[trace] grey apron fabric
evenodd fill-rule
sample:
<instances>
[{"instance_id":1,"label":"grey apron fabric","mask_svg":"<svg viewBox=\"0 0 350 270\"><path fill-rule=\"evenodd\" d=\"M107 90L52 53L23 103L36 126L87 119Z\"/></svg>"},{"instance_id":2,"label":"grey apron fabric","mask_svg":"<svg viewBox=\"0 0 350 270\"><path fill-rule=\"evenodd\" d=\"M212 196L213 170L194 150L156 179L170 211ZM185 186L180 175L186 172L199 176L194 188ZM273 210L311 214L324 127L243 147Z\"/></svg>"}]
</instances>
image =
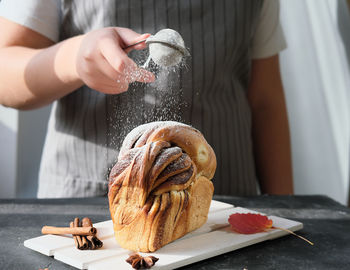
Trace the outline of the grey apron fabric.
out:
<instances>
[{"instance_id":1,"label":"grey apron fabric","mask_svg":"<svg viewBox=\"0 0 350 270\"><path fill-rule=\"evenodd\" d=\"M248 86L251 60L251 44L263 1L253 0L176 0L135 0L111 1L78 0L74 1L62 1L62 11L61 40L97 29L110 26L128 27L140 33L154 33L164 28L176 29L182 36L191 54L182 67L173 69L169 72L152 65L150 67L159 77L154 84L135 83L131 84L128 92L118 95L104 95L85 86L54 103L49 123L40 172L38 197L77 197L105 195L107 191L107 179L109 171L116 161L118 150L126 134L133 128L146 122L162 120L173 120L191 124L202 132L216 153L218 168L213 180L215 188L215 194L252 195L257 193L257 183L255 173L251 136L251 118L245 92ZM147 50L131 52L130 57L140 64L147 58Z\"/></svg>"}]
</instances>

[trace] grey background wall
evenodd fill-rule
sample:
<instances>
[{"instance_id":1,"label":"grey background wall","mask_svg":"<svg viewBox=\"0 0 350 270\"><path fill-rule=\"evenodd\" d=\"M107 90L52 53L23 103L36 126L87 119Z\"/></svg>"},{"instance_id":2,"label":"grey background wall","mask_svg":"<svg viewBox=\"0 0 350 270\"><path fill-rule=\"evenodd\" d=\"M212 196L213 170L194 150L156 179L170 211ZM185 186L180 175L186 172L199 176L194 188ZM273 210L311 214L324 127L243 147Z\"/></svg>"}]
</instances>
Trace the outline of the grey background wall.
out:
<instances>
[{"instance_id":1,"label":"grey background wall","mask_svg":"<svg viewBox=\"0 0 350 270\"><path fill-rule=\"evenodd\" d=\"M51 106L48 106L37 110L29 111L16 111L8 108L0 107L0 198L7 198L16 197L25 198L36 197L39 165L42 149L46 131L47 122Z\"/></svg>"},{"instance_id":2,"label":"grey background wall","mask_svg":"<svg viewBox=\"0 0 350 270\"><path fill-rule=\"evenodd\" d=\"M43 144L45 137L48 118L51 107L45 107L38 110L19 112L18 117L17 150L17 178L16 197L36 197L38 182L38 173L39 167Z\"/></svg>"},{"instance_id":3,"label":"grey background wall","mask_svg":"<svg viewBox=\"0 0 350 270\"><path fill-rule=\"evenodd\" d=\"M17 124L13 122L12 126L4 121L0 123L0 198L9 197L15 197L16 179L16 154L17 144L16 145L17 138L16 133L17 128ZM4 118L14 122L16 121L16 112L6 113L0 109L0 115Z\"/></svg>"}]
</instances>

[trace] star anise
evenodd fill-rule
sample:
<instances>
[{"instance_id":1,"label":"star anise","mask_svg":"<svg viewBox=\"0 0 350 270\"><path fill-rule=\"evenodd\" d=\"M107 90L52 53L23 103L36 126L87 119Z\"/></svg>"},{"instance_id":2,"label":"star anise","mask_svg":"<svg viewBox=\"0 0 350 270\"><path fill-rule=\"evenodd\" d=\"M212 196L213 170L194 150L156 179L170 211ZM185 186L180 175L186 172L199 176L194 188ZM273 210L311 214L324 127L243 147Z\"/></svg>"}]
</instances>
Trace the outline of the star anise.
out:
<instances>
[{"instance_id":1,"label":"star anise","mask_svg":"<svg viewBox=\"0 0 350 270\"><path fill-rule=\"evenodd\" d=\"M144 257L137 253L133 253L135 254L130 255L128 259L126 259L126 263L127 262L135 269L151 268L158 260L159 259L153 256L148 256Z\"/></svg>"}]
</instances>

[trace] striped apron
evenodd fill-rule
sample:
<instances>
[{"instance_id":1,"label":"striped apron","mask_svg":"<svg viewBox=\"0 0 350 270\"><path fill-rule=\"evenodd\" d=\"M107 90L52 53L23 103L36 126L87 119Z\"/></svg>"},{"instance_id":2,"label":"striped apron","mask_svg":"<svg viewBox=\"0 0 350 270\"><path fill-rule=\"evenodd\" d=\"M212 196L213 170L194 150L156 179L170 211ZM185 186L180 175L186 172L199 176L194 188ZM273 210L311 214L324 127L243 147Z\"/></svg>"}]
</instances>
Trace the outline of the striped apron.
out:
<instances>
[{"instance_id":1,"label":"striped apron","mask_svg":"<svg viewBox=\"0 0 350 270\"><path fill-rule=\"evenodd\" d=\"M93 90L85 86L55 102L53 106L48 126L48 131L44 147L40 171L38 197L75 197L102 196L107 193L107 179L109 171L116 161L118 150L126 134L135 127L146 122L162 120L174 120L189 124L201 131L216 153L218 166L213 181L216 194L237 195L253 195L257 193L257 182L254 164L251 133L251 116L246 94L250 74L252 41L261 9L262 1L256 0L110 0L78 0L74 1L62 0L61 40L96 29L112 26L128 27L139 33L154 33L164 28L173 28L181 34L191 54L180 67L165 69L151 63L149 69L156 73L157 78L155 82L150 84L132 83L127 92L117 95L107 95ZM133 51L130 55L139 65L146 60L148 53L146 49L142 51Z\"/></svg>"}]
</instances>

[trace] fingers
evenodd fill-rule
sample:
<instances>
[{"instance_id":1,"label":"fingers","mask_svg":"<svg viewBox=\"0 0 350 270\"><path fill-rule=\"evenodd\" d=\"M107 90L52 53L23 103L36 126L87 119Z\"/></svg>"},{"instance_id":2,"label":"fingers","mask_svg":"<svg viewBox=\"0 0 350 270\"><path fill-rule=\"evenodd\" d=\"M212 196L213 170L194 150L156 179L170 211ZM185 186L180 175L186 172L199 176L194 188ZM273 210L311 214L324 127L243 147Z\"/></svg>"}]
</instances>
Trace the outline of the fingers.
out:
<instances>
[{"instance_id":1,"label":"fingers","mask_svg":"<svg viewBox=\"0 0 350 270\"><path fill-rule=\"evenodd\" d=\"M130 29L126 28L118 27L113 28L115 29L115 30L118 34L121 40L121 44L125 45L124 46L123 48L127 47L134 44L147 39L147 38L152 35L148 33L144 34L141 34L141 35ZM132 49L138 49L136 50L143 49L146 47L146 46L147 45L143 42L132 47Z\"/></svg>"},{"instance_id":2,"label":"fingers","mask_svg":"<svg viewBox=\"0 0 350 270\"><path fill-rule=\"evenodd\" d=\"M154 74L148 71L137 66L137 64L129 58L122 48L119 46L116 39L108 38L110 39L105 39L101 41L100 46L100 50L102 55L106 60L109 64L117 73L125 75L126 80L130 83L135 81L142 82L146 83L153 82L155 78ZM113 71L112 73L107 67L105 71L112 75L113 75Z\"/></svg>"},{"instance_id":3,"label":"fingers","mask_svg":"<svg viewBox=\"0 0 350 270\"><path fill-rule=\"evenodd\" d=\"M154 74L138 66L133 60L129 58L127 54L123 49L125 45L141 41L149 37L149 34L140 35L130 29L110 27L90 32L84 38L77 53L76 70L81 80L90 87L98 91L110 94L115 94L123 92L127 90L130 83L135 82L149 83L155 80ZM132 49L140 49L145 46L144 42L133 47Z\"/></svg>"},{"instance_id":4,"label":"fingers","mask_svg":"<svg viewBox=\"0 0 350 270\"><path fill-rule=\"evenodd\" d=\"M155 78L154 74L142 68L138 67L135 69L134 69L127 74L126 77L129 82L134 82L134 81L146 83L150 83L154 81L155 79Z\"/></svg>"},{"instance_id":5,"label":"fingers","mask_svg":"<svg viewBox=\"0 0 350 270\"><path fill-rule=\"evenodd\" d=\"M136 65L127 55L121 47L119 43L118 38L117 36L111 36L109 37L101 40L99 44L99 48L102 55L107 61L117 72L122 74L124 73L126 68L128 67L129 68Z\"/></svg>"},{"instance_id":6,"label":"fingers","mask_svg":"<svg viewBox=\"0 0 350 270\"><path fill-rule=\"evenodd\" d=\"M101 61L96 61L95 64L96 70L93 75L94 79L89 86L95 89L101 90L106 93L111 94L116 94L124 92L128 90L129 84L135 81L142 82L150 82L154 81L154 75L151 73L141 68L137 67L137 69L133 71L126 72L127 75L122 74L118 73L115 69L113 69L107 60L101 55L100 57ZM99 83L95 85L90 85L95 82Z\"/></svg>"},{"instance_id":7,"label":"fingers","mask_svg":"<svg viewBox=\"0 0 350 270\"><path fill-rule=\"evenodd\" d=\"M103 89L105 93L106 92L116 94L121 93L127 91L129 85L129 81L125 78L125 76L119 73L114 69L113 69L107 61L101 56L101 61L99 61L97 68L99 71L100 82L103 82L103 85L101 85L101 89Z\"/></svg>"},{"instance_id":8,"label":"fingers","mask_svg":"<svg viewBox=\"0 0 350 270\"><path fill-rule=\"evenodd\" d=\"M95 70L93 76L87 76L85 79L84 83L90 87L91 88L104 93L109 94L119 94L128 90L129 84L125 79L124 77L119 76L115 77L112 79L108 76L100 68Z\"/></svg>"},{"instance_id":9,"label":"fingers","mask_svg":"<svg viewBox=\"0 0 350 270\"><path fill-rule=\"evenodd\" d=\"M124 48L124 51L127 53L135 49L136 50L141 50L145 48L146 48L146 39L151 35L149 34L143 34L138 38L131 42L130 44L126 45L126 48Z\"/></svg>"}]
</instances>

